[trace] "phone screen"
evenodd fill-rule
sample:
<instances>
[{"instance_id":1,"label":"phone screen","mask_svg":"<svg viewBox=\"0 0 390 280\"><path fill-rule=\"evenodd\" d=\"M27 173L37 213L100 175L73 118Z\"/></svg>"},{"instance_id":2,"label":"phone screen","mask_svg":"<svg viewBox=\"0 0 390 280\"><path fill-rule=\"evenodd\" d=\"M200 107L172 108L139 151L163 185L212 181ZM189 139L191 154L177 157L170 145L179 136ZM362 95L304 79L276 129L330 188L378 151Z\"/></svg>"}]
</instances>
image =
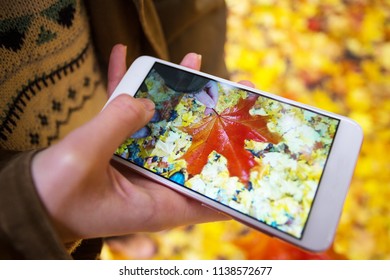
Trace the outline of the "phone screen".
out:
<instances>
[{"instance_id":1,"label":"phone screen","mask_svg":"<svg viewBox=\"0 0 390 280\"><path fill-rule=\"evenodd\" d=\"M156 62L140 87L135 96L152 99L156 106L156 113L147 125L135 133L116 150L115 154L122 158L168 179L173 182L225 205L243 214L297 238L301 239L340 121L334 118L292 105L195 74Z\"/></svg>"}]
</instances>

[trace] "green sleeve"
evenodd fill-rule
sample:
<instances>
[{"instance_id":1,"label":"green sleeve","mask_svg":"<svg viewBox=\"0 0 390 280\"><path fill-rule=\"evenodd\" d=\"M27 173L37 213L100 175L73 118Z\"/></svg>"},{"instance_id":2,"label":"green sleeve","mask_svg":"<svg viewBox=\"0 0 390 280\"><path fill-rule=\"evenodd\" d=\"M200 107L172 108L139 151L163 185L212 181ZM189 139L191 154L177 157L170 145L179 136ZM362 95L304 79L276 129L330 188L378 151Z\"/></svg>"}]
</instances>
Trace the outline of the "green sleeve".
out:
<instances>
[{"instance_id":1,"label":"green sleeve","mask_svg":"<svg viewBox=\"0 0 390 280\"><path fill-rule=\"evenodd\" d=\"M59 239L42 204L34 186L30 168L32 159L36 151L20 152L21 153L0 150L0 259L71 259L64 245Z\"/></svg>"}]
</instances>

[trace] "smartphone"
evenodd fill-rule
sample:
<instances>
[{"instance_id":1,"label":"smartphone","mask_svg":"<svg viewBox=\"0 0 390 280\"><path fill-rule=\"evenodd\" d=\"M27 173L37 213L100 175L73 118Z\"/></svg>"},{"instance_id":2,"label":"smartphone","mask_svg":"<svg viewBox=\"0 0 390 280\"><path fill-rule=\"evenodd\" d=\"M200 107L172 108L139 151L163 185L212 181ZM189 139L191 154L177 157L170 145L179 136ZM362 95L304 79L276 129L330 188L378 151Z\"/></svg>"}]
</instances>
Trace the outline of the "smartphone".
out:
<instances>
[{"instance_id":1,"label":"smartphone","mask_svg":"<svg viewBox=\"0 0 390 280\"><path fill-rule=\"evenodd\" d=\"M332 244L363 139L362 129L357 123L348 118L204 73L148 56L142 56L134 61L108 101L124 93L140 98L149 98L155 102L156 111L150 122L130 137L118 148L113 156L115 160L172 189L199 201L203 205L224 213L241 223L310 251L317 252L326 250Z\"/></svg>"}]
</instances>

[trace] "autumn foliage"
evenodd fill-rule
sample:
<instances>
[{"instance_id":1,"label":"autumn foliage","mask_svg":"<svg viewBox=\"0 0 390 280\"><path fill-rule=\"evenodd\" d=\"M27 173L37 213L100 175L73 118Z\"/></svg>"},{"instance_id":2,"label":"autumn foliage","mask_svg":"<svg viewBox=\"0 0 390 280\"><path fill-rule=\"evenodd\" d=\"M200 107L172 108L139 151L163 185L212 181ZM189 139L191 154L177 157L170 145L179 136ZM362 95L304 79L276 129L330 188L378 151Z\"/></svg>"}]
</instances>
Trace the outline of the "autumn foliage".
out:
<instances>
[{"instance_id":1,"label":"autumn foliage","mask_svg":"<svg viewBox=\"0 0 390 280\"><path fill-rule=\"evenodd\" d=\"M213 150L227 158L228 164L228 169L231 176L238 176L243 183L248 183L250 169L254 166L255 162L254 157L251 152L244 148L245 140L252 140L262 142L278 143L279 137L275 134L270 132L267 127L267 116L251 115L249 112L259 96L251 95L246 99L240 99L237 105L232 107L227 108L220 114L213 110L213 113L205 117L201 122L182 128L182 130L188 133L193 137L191 146L183 157L187 162L188 165L187 170L189 174L194 175L199 174L204 166L207 162L209 155Z\"/></svg>"}]
</instances>

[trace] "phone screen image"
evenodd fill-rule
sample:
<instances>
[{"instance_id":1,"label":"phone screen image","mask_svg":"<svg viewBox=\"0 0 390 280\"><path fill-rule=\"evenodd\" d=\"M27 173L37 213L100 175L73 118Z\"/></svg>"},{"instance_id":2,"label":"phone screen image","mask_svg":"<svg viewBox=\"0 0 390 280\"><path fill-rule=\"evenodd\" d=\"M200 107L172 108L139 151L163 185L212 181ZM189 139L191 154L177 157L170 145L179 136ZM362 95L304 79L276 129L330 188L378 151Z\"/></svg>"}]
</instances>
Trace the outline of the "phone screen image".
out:
<instances>
[{"instance_id":1,"label":"phone screen image","mask_svg":"<svg viewBox=\"0 0 390 280\"><path fill-rule=\"evenodd\" d=\"M290 235L298 239L302 237L324 170L339 123L338 119L239 88L156 62L140 87L135 96L153 100L156 106L156 113L148 124L130 137L116 150L115 155L120 157L182 186L227 206L232 209Z\"/></svg>"}]
</instances>

